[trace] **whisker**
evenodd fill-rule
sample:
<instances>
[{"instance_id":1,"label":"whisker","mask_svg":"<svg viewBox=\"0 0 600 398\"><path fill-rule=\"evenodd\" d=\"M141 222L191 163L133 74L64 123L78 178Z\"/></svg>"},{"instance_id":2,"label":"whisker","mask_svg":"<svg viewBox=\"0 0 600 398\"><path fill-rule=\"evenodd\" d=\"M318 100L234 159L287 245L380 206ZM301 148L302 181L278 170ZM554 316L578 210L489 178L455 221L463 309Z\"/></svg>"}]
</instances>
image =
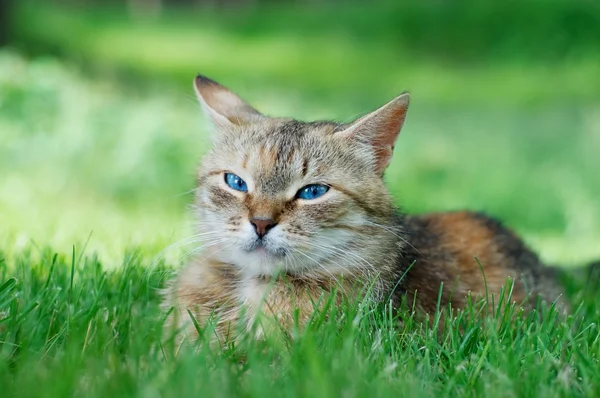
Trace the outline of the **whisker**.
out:
<instances>
[{"instance_id":1,"label":"whisker","mask_svg":"<svg viewBox=\"0 0 600 398\"><path fill-rule=\"evenodd\" d=\"M360 256L352 251L348 250L345 250L336 246L331 245L326 247L329 248L336 250L338 252L352 256L363 262L364 264L369 266L373 266L372 264L365 259ZM324 240L328 240L331 242L338 243L332 239L334 238L326 237L320 237L320 239Z\"/></svg>"},{"instance_id":2,"label":"whisker","mask_svg":"<svg viewBox=\"0 0 600 398\"><path fill-rule=\"evenodd\" d=\"M351 250L345 250L339 247L333 245L325 246L319 243L313 242L309 243L315 246L319 244L322 249L328 249L336 251L336 252L344 255L348 255L352 257L357 261L353 262L356 264L363 264L368 267L376 271L376 267L371 263ZM331 242L338 243L332 239L334 238L327 237L320 237L321 240L329 241Z\"/></svg>"},{"instance_id":3,"label":"whisker","mask_svg":"<svg viewBox=\"0 0 600 398\"><path fill-rule=\"evenodd\" d=\"M167 254L170 250L196 243L201 242L205 243L209 243L215 240L222 239L217 236L217 233L210 233L205 236L197 235L183 239L168 246L156 255L153 261L146 270L147 272L151 270L157 266L159 262L165 258Z\"/></svg>"},{"instance_id":4,"label":"whisker","mask_svg":"<svg viewBox=\"0 0 600 398\"><path fill-rule=\"evenodd\" d=\"M196 188L192 188L194 189L191 189L187 191L180 193L174 195L174 197L179 197L187 195L191 193L192 193L198 189Z\"/></svg>"},{"instance_id":5,"label":"whisker","mask_svg":"<svg viewBox=\"0 0 600 398\"><path fill-rule=\"evenodd\" d=\"M355 272L350 269L346 267L336 260L337 259L345 260L346 262L350 261L351 264L354 265L355 270L363 272L363 267L360 266L365 264L368 269L375 269L372 265L367 262L362 264L354 259L349 259L344 257L343 254L350 254L336 247L330 246L326 246L313 242L304 242L315 248L321 249L331 256L325 260L330 262L334 265L342 269L346 273L354 278L358 278ZM320 261L318 264L329 273L333 275Z\"/></svg>"},{"instance_id":6,"label":"whisker","mask_svg":"<svg viewBox=\"0 0 600 398\"><path fill-rule=\"evenodd\" d=\"M332 273L324 267L323 266L322 264L302 251L298 249L294 248L292 248L293 251L298 253L304 256L315 263L318 267L322 269L330 275L336 282L337 283L339 283L339 281L333 273Z\"/></svg>"},{"instance_id":7,"label":"whisker","mask_svg":"<svg viewBox=\"0 0 600 398\"><path fill-rule=\"evenodd\" d=\"M418 253L421 254L420 251L401 235L399 230L394 230L394 228L385 226L371 221L365 220L364 222L369 225L374 226L380 228L385 231L390 233L397 237L413 249Z\"/></svg>"},{"instance_id":8,"label":"whisker","mask_svg":"<svg viewBox=\"0 0 600 398\"><path fill-rule=\"evenodd\" d=\"M332 256L326 259L331 262L335 265L339 267L344 271L351 275L351 276L356 277L355 273L348 268L336 261L333 260L338 259L349 261L352 266L353 264L355 268L360 269L361 265L371 266L367 263L362 264L354 259L349 259L344 257L344 254L348 254L350 253L345 253L331 249L337 249L333 248L315 244L313 244L313 247L320 249Z\"/></svg>"},{"instance_id":9,"label":"whisker","mask_svg":"<svg viewBox=\"0 0 600 398\"><path fill-rule=\"evenodd\" d=\"M156 255L152 265L155 266L159 261L163 259L165 254L170 250L189 244L194 243L201 241L205 238L219 234L218 232L208 232L210 233L196 234L191 236L180 240L168 246Z\"/></svg>"},{"instance_id":10,"label":"whisker","mask_svg":"<svg viewBox=\"0 0 600 398\"><path fill-rule=\"evenodd\" d=\"M210 247L227 242L233 239L234 238L225 238L223 239L212 241L209 243L196 248L188 252L180 258L180 261L184 260L197 253L201 252ZM225 248L222 248L217 251L210 254L212 255L224 249ZM232 245L229 245L225 247L229 247Z\"/></svg>"}]
</instances>

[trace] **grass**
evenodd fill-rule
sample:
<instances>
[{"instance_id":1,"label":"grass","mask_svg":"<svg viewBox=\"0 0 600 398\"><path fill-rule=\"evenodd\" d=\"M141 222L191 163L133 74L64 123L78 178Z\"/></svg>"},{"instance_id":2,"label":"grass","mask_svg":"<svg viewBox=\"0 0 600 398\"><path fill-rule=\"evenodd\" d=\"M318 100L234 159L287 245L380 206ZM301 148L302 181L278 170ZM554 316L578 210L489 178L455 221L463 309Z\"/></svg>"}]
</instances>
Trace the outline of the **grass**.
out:
<instances>
[{"instance_id":1,"label":"grass","mask_svg":"<svg viewBox=\"0 0 600 398\"><path fill-rule=\"evenodd\" d=\"M600 390L598 378L600 351L598 297L590 291L580 290L576 302L585 302L576 316L562 323L551 310L543 311L543 316L515 314L514 318L499 311L486 318L477 317L478 305L446 323L446 330L438 332L439 314L426 324L417 324L407 312L401 327L387 310L347 306L329 313L330 318L316 317L306 333L286 341L242 342L238 346L223 350L203 346L198 353L172 346L168 336L161 333L163 315L158 310L157 290L173 269L160 266L148 271L145 258L135 254L127 255L118 270L107 271L99 259L74 249L71 256L59 256L48 250L33 250L7 257L0 265L3 284L0 288L0 382L7 397L104 396L188 396L200 393L204 396L354 396L483 396L496 397L519 396L596 396Z\"/></svg>"},{"instance_id":2,"label":"grass","mask_svg":"<svg viewBox=\"0 0 600 398\"><path fill-rule=\"evenodd\" d=\"M213 24L199 26L193 17L170 14L162 21L135 22L101 13L58 12L40 5L38 12L23 7L22 43L40 43L40 48L57 49L68 61L49 56L25 56L16 51L0 50L0 385L7 396L238 396L599 396L600 299L593 289L570 277L565 284L579 311L563 323L548 309L538 317L521 314L510 320L496 313L484 320L467 312L447 322L445 332L414 322L409 313L400 327L387 310L347 305L328 320L318 316L310 330L292 341L243 342L235 349L218 350L205 347L197 354L174 348L162 330L158 290L184 261L186 248L165 248L189 235L191 218L186 209L194 182L194 166L208 147L205 125L192 93L190 79L198 69L224 82L268 114L346 120L382 104L406 87L412 90L411 110L386 179L399 204L410 213L465 208L483 210L506 221L548 262L572 267L600 257L600 178L600 132L597 54L593 51L543 64L517 59L459 65L433 62L426 57L405 59L411 48L393 50L377 36L354 41L333 28L310 37L249 31L248 24L232 30Z\"/></svg>"}]
</instances>

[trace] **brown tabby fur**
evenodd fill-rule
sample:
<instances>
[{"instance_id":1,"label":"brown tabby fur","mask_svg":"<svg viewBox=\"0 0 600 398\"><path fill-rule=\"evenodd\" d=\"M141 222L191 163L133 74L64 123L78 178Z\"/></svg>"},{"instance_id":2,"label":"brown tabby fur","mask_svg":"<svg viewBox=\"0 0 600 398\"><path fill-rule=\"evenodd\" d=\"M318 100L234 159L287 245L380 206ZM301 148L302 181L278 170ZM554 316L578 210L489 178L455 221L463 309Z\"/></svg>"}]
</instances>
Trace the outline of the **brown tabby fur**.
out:
<instances>
[{"instance_id":1,"label":"brown tabby fur","mask_svg":"<svg viewBox=\"0 0 600 398\"><path fill-rule=\"evenodd\" d=\"M188 311L201 326L213 314L218 320L217 335L222 339L234 336L239 328L250 330L257 318L275 320L284 330L291 331L297 318L303 326L313 313L320 298L336 289L342 297L356 298L362 293L375 302L390 301L396 307L405 299L424 315L436 311L441 286L441 306L463 308L468 297L498 296L509 278L514 282L512 300L530 309L539 295L546 303L559 299L561 291L554 279L553 270L543 266L538 258L515 234L495 220L482 214L464 211L411 216L402 215L397 209L381 177L391 158L394 144L404 122L408 106L408 94L403 94L377 110L347 124L328 122L303 123L292 119L272 118L262 115L226 88L200 75L195 82L196 93L205 111L216 125L215 144L199 169L195 204L198 220L198 239L204 240L205 246L169 286L164 303L165 308L176 307L169 319L172 327L183 328L191 340L198 336ZM296 199L295 194L302 187L315 183L327 185L330 189L324 196L313 200ZM276 225L260 242L250 224L252 218L271 219ZM225 184L224 173L235 173L248 183L248 192L236 191ZM266 322L256 332L267 333Z\"/></svg>"}]
</instances>

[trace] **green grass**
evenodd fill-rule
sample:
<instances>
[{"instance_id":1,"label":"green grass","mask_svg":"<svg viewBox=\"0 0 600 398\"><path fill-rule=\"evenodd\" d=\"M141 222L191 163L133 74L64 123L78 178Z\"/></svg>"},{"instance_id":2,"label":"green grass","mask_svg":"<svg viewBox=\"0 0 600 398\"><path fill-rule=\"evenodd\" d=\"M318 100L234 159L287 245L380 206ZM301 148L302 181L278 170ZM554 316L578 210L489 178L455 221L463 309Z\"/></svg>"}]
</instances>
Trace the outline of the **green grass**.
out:
<instances>
[{"instance_id":1,"label":"green grass","mask_svg":"<svg viewBox=\"0 0 600 398\"><path fill-rule=\"evenodd\" d=\"M169 335L161 333L163 316L158 310L157 290L171 273L171 268L156 267L148 272L148 260L136 254L127 255L118 269L107 272L99 259L74 250L71 256L56 256L52 251L36 249L7 257L0 264L3 283L0 288L0 382L6 397L111 396L238 396L251 397L274 396L354 396L481 396L496 397L519 396L596 396L600 390L599 374L600 336L598 328L600 299L592 292L579 291L576 303L585 302L575 317L563 322L549 309L540 315L516 314L511 306L506 314L495 310L488 318L477 317L478 305L446 322L446 329L438 332L439 314L425 324L416 323L409 313L404 313L404 325L398 326L397 319L384 308L345 306L330 311L328 319L317 315L307 331L292 340L245 341L223 350L203 345L198 352L174 345ZM572 285L571 290L575 292L580 285Z\"/></svg>"},{"instance_id":2,"label":"green grass","mask_svg":"<svg viewBox=\"0 0 600 398\"><path fill-rule=\"evenodd\" d=\"M194 182L194 167L209 145L204 121L192 93L191 79L198 70L211 75L269 114L347 120L380 105L405 88L411 89L413 102L386 179L398 203L409 213L464 208L486 211L510 224L548 262L571 266L600 258L600 156L600 110L598 54L592 50L545 63L514 57L502 61L502 51L483 62L461 65L432 61L408 46L391 47L381 32L365 30L363 38L347 37L334 27L303 36L274 19L259 31L230 14L228 25L200 24L196 15L169 14L161 21L134 22L110 14L57 10L41 7L36 11L26 7L19 10L21 43L34 54L41 49L64 55L64 59L0 50L0 387L7 396L286 396L594 396L600 395L599 295L576 280L566 280L568 293L580 307L576 316L562 323L548 310L538 319L521 314L514 319L478 318L468 313L448 322L446 332L408 320L400 327L386 310L344 306L328 320L318 318L309 331L293 341L244 342L236 349L218 350L205 347L198 354L176 349L162 332L158 290L184 261L187 248L169 247L189 235L191 218L187 210ZM360 15L360 6L344 13Z\"/></svg>"}]
</instances>

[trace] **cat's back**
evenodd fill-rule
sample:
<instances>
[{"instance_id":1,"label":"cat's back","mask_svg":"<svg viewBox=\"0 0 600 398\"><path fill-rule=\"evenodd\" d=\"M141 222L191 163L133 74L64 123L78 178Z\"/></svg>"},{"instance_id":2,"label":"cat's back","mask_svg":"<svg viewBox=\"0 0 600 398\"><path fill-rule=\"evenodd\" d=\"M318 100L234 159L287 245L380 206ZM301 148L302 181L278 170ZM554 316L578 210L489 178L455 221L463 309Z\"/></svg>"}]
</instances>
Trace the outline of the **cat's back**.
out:
<instances>
[{"instance_id":1,"label":"cat's back","mask_svg":"<svg viewBox=\"0 0 600 398\"><path fill-rule=\"evenodd\" d=\"M467 295L485 297L494 294L497 300L509 277L515 282L512 292L512 301L525 302L531 293L540 294L551 302L558 297L560 293L551 268L544 267L537 256L532 252L516 234L497 220L482 213L462 211L407 216L405 220L408 244L402 260L405 267L410 267L406 277L405 291L410 294L416 291L418 304L429 312L434 311L437 304L441 283L443 283L441 302L443 306L451 301L453 306L465 306Z\"/></svg>"}]
</instances>

